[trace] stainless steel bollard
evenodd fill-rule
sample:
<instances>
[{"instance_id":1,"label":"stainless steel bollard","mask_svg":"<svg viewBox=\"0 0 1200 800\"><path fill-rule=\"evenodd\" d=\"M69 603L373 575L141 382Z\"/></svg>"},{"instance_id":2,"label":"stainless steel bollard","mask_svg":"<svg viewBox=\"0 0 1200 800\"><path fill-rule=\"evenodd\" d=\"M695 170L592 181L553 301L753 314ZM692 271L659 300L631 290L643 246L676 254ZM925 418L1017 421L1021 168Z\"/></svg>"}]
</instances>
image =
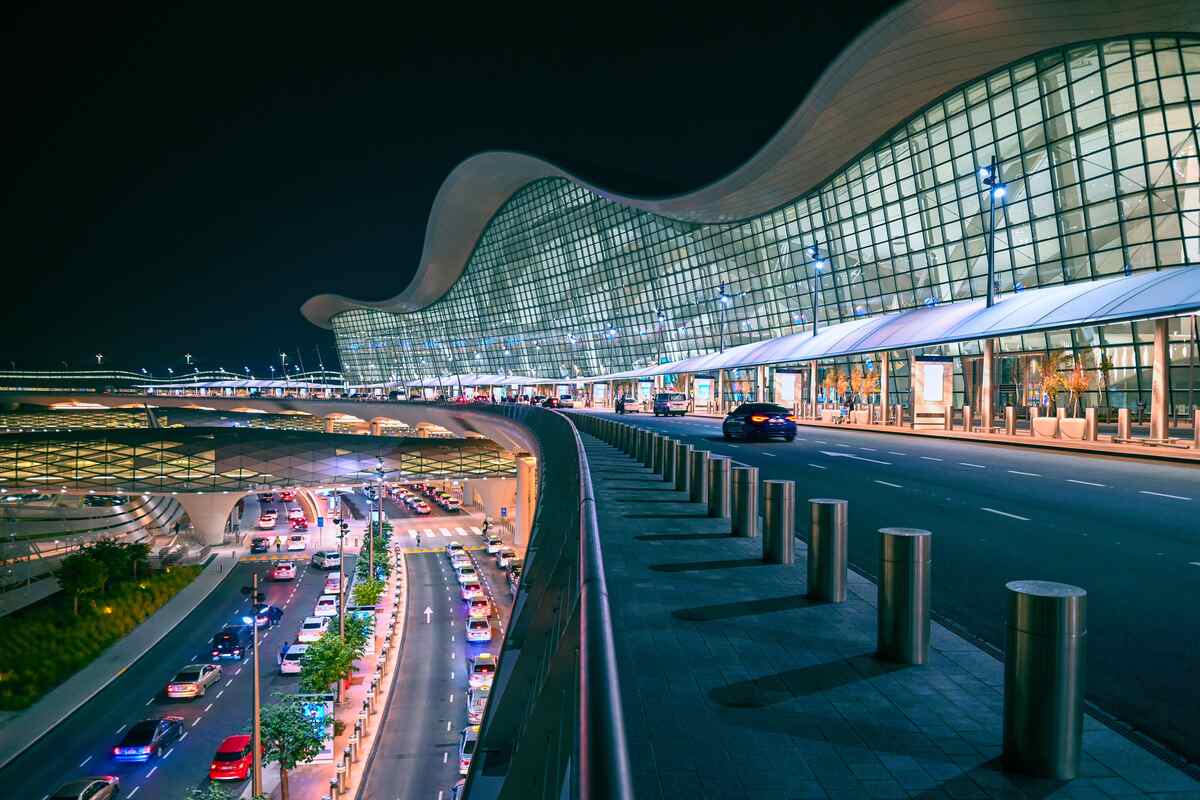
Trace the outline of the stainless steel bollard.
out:
<instances>
[{"instance_id":1,"label":"stainless steel bollard","mask_svg":"<svg viewBox=\"0 0 1200 800\"><path fill-rule=\"evenodd\" d=\"M1118 410L1118 420L1117 439L1122 440L1127 440L1131 439L1131 427L1130 410L1127 408L1122 408Z\"/></svg>"},{"instance_id":2,"label":"stainless steel bollard","mask_svg":"<svg viewBox=\"0 0 1200 800\"><path fill-rule=\"evenodd\" d=\"M1195 448L1200 449L1200 410L1196 410L1194 413L1193 426L1193 444Z\"/></svg>"},{"instance_id":3,"label":"stainless steel bollard","mask_svg":"<svg viewBox=\"0 0 1200 800\"><path fill-rule=\"evenodd\" d=\"M840 499L813 498L809 500L810 506L810 541L807 557L807 577L808 597L829 602L841 603L846 601L848 501Z\"/></svg>"},{"instance_id":4,"label":"stainless steel bollard","mask_svg":"<svg viewBox=\"0 0 1200 800\"><path fill-rule=\"evenodd\" d=\"M926 530L903 528L885 528L880 530L880 555L881 565L878 595L878 653L883 659L908 664L922 664L927 661L930 632L931 533Z\"/></svg>"},{"instance_id":5,"label":"stainless steel bollard","mask_svg":"<svg viewBox=\"0 0 1200 800\"><path fill-rule=\"evenodd\" d=\"M963 431L969 433L973 432L973 409L968 405L964 405L962 409Z\"/></svg>"},{"instance_id":6,"label":"stainless steel bollard","mask_svg":"<svg viewBox=\"0 0 1200 800\"><path fill-rule=\"evenodd\" d=\"M692 450L689 463L690 479L689 495L690 501L707 505L709 489L708 476L708 460L710 456L709 451L699 450Z\"/></svg>"},{"instance_id":7,"label":"stainless steel bollard","mask_svg":"<svg viewBox=\"0 0 1200 800\"><path fill-rule=\"evenodd\" d=\"M1014 406L1005 406L1005 431L1007 435L1014 436L1016 432L1016 411Z\"/></svg>"},{"instance_id":8,"label":"stainless steel bollard","mask_svg":"<svg viewBox=\"0 0 1200 800\"><path fill-rule=\"evenodd\" d=\"M646 429L643 433L643 438L640 462L649 469L653 465L653 450L657 434Z\"/></svg>"},{"instance_id":9,"label":"stainless steel bollard","mask_svg":"<svg viewBox=\"0 0 1200 800\"><path fill-rule=\"evenodd\" d=\"M663 445L662 475L664 482L674 485L675 479L676 449L678 444L675 440L668 438L664 438Z\"/></svg>"},{"instance_id":10,"label":"stainless steel bollard","mask_svg":"<svg viewBox=\"0 0 1200 800\"><path fill-rule=\"evenodd\" d=\"M949 431L953 431L953 420L954 412L952 406L947 406L944 410L944 430Z\"/></svg>"},{"instance_id":11,"label":"stainless steel bollard","mask_svg":"<svg viewBox=\"0 0 1200 800\"><path fill-rule=\"evenodd\" d=\"M765 480L763 484L764 493L763 536L763 560L768 563L783 564L794 564L795 485L793 481L783 480Z\"/></svg>"},{"instance_id":12,"label":"stainless steel bollard","mask_svg":"<svg viewBox=\"0 0 1200 800\"><path fill-rule=\"evenodd\" d=\"M1096 410L1093 406L1085 409L1085 429L1083 439L1090 441L1095 441L1097 437L1097 425Z\"/></svg>"},{"instance_id":13,"label":"stainless steel bollard","mask_svg":"<svg viewBox=\"0 0 1200 800\"><path fill-rule=\"evenodd\" d=\"M647 430L638 428L636 435L636 446L634 456L637 461L645 466L646 460L646 453L648 449L648 438L651 433Z\"/></svg>"},{"instance_id":14,"label":"stainless steel bollard","mask_svg":"<svg viewBox=\"0 0 1200 800\"><path fill-rule=\"evenodd\" d=\"M1070 780L1078 775L1082 743L1087 633L1086 609L1087 593L1082 588L1060 583L1033 580L1009 582L1005 661L1003 751L1006 769L1058 780Z\"/></svg>"},{"instance_id":15,"label":"stainless steel bollard","mask_svg":"<svg viewBox=\"0 0 1200 800\"><path fill-rule=\"evenodd\" d=\"M661 475L663 468L663 463L667 437L661 434L655 434L653 440L652 461L651 468L652 472Z\"/></svg>"},{"instance_id":16,"label":"stainless steel bollard","mask_svg":"<svg viewBox=\"0 0 1200 800\"><path fill-rule=\"evenodd\" d=\"M690 463L691 453L694 449L692 445L680 441L675 444L675 490L690 493Z\"/></svg>"},{"instance_id":17,"label":"stainless steel bollard","mask_svg":"<svg viewBox=\"0 0 1200 800\"><path fill-rule=\"evenodd\" d=\"M722 456L714 456L709 459L708 468L709 489L708 506L708 516L714 518L731 519L731 470L732 462L730 458Z\"/></svg>"},{"instance_id":18,"label":"stainless steel bollard","mask_svg":"<svg viewBox=\"0 0 1200 800\"><path fill-rule=\"evenodd\" d=\"M758 535L758 494L759 472L758 467L736 466L731 469L731 492L732 496L731 509L731 531L734 536L753 538Z\"/></svg>"}]
</instances>

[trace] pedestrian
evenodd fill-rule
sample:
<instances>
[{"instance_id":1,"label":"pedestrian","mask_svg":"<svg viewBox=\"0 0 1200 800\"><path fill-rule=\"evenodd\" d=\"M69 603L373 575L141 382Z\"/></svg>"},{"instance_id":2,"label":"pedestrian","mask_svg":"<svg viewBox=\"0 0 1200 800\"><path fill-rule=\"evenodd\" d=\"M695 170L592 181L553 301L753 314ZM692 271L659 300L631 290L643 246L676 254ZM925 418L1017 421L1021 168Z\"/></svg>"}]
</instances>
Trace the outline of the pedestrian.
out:
<instances>
[{"instance_id":1,"label":"pedestrian","mask_svg":"<svg viewBox=\"0 0 1200 800\"><path fill-rule=\"evenodd\" d=\"M419 548L421 545L421 533L418 531L416 534L416 546Z\"/></svg>"},{"instance_id":2,"label":"pedestrian","mask_svg":"<svg viewBox=\"0 0 1200 800\"><path fill-rule=\"evenodd\" d=\"M281 551L282 540L280 536L276 536L275 541L275 548L277 552Z\"/></svg>"},{"instance_id":3,"label":"pedestrian","mask_svg":"<svg viewBox=\"0 0 1200 800\"><path fill-rule=\"evenodd\" d=\"M289 643L285 640L282 645L279 657L279 661L282 665L283 660L287 653L289 647Z\"/></svg>"}]
</instances>

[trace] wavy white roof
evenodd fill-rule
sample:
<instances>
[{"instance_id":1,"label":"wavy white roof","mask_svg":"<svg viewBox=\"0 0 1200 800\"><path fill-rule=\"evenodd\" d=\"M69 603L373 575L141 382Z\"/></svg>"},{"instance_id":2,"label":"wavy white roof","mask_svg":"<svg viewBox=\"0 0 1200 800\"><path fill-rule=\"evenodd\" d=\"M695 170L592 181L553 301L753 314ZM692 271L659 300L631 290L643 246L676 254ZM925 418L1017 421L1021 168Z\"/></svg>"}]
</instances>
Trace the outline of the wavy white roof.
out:
<instances>
[{"instance_id":1,"label":"wavy white roof","mask_svg":"<svg viewBox=\"0 0 1200 800\"><path fill-rule=\"evenodd\" d=\"M583 183L557 166L534 157L513 152L486 152L467 159L452 171L438 191L429 218L420 264L408 287L391 299L371 302L330 294L313 297L302 306L301 313L314 324L329 329L333 315L354 308L371 308L399 313L421 310L445 294L460 277L488 221L513 194L532 181L549 177L567 178L616 203L689 222L731 222L755 216L790 201L812 189L922 107L956 87L1037 52L1082 41L1139 33L1200 32L1200 3L1195 0L909 0L874 23L831 63L789 120L755 156L726 177L690 193L656 200L623 196Z\"/></svg>"}]
</instances>

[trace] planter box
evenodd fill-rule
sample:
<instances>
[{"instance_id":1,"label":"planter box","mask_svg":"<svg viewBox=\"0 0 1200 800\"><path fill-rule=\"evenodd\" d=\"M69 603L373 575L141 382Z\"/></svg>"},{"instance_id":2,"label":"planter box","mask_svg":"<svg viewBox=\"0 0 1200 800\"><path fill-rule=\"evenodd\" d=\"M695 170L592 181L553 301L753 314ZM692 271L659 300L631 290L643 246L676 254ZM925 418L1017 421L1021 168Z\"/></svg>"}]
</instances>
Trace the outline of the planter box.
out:
<instances>
[{"instance_id":1,"label":"planter box","mask_svg":"<svg viewBox=\"0 0 1200 800\"><path fill-rule=\"evenodd\" d=\"M1058 420L1061 438L1076 441L1084 441L1087 437L1087 421L1083 418L1063 418Z\"/></svg>"},{"instance_id":2,"label":"planter box","mask_svg":"<svg viewBox=\"0 0 1200 800\"><path fill-rule=\"evenodd\" d=\"M1037 417L1032 420L1032 425L1031 429L1034 437L1041 438L1059 438L1059 419L1056 417Z\"/></svg>"}]
</instances>

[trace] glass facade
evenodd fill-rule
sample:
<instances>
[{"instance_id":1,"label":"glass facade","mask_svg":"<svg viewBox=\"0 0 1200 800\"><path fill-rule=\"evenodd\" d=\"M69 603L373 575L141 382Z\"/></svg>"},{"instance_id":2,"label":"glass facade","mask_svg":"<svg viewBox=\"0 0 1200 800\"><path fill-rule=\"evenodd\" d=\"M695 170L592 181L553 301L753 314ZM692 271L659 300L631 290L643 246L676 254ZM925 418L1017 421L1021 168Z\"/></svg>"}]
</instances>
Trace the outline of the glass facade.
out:
<instances>
[{"instance_id":1,"label":"glass facade","mask_svg":"<svg viewBox=\"0 0 1200 800\"><path fill-rule=\"evenodd\" d=\"M403 315L358 308L332 318L344 374L353 382L370 383L461 373L505 373L572 379L643 367L807 329L815 313L821 326L861 316L985 296L988 202L977 172L996 156L1008 192L996 215L996 275L1000 293L1200 261L1200 160L1196 146L1200 116L1200 39L1163 36L1122 38L1087 43L1038 54L965 85L922 109L820 185L784 206L738 223L701 225L671 220L615 203L562 178L538 180L518 191L490 221L458 282L438 301L418 312ZM1093 377L1093 404L1130 405L1149 394L1151 325L1117 324L1000 339L997 355L1064 352ZM1179 405L1195 382L1195 333L1192 319L1177 319L1171 324L1172 385ZM816 245L830 264L814 296L809 247ZM907 391L906 359L896 353L892 391ZM980 352L978 342L934 348L937 353L970 357ZM970 392L960 359L955 391Z\"/></svg>"}]
</instances>

